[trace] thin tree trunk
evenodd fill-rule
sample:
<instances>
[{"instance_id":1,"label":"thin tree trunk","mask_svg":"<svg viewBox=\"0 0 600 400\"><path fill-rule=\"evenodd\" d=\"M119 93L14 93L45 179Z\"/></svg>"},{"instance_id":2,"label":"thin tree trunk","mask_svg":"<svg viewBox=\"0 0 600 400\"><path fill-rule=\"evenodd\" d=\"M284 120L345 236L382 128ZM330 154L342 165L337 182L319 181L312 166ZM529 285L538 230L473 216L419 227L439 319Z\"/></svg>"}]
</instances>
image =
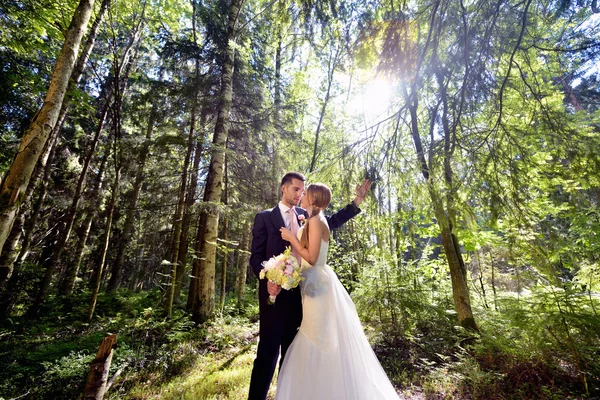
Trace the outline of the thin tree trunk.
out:
<instances>
[{"instance_id":1,"label":"thin tree trunk","mask_svg":"<svg viewBox=\"0 0 600 400\"><path fill-rule=\"evenodd\" d=\"M140 152L137 164L137 171L131 195L130 203L127 209L123 231L123 238L119 241L119 245L116 258L111 271L111 277L108 284L108 291L115 291L120 285L123 265L125 253L130 242L130 237L135 221L135 216L142 185L144 178L144 171L149 152L153 130L157 117L156 108L153 106L149 117L145 140Z\"/></svg>"},{"instance_id":2,"label":"thin tree trunk","mask_svg":"<svg viewBox=\"0 0 600 400\"><path fill-rule=\"evenodd\" d=\"M316 164L317 157L318 151L318 144L320 132L324 118L329 99L330 99L331 89L333 82L333 76L337 62L338 52L330 55L329 66L328 83L325 98L322 105L318 124L316 130L315 135L315 139L313 149L313 154L309 170L309 172L313 172L315 168Z\"/></svg>"},{"instance_id":3,"label":"thin tree trunk","mask_svg":"<svg viewBox=\"0 0 600 400\"><path fill-rule=\"evenodd\" d=\"M102 279L104 266L110 240L110 234L112 227L114 212L116 207L119 188L120 172L121 170L120 161L115 160L115 174L110 202L107 211L107 220L104 235L104 242L101 250L100 259L97 266L96 271L94 271L94 277L92 297L88 311L87 321L91 321L95 308ZM119 156L115 156L116 159Z\"/></svg>"},{"instance_id":4,"label":"thin tree trunk","mask_svg":"<svg viewBox=\"0 0 600 400\"><path fill-rule=\"evenodd\" d=\"M74 195L64 223L64 228L60 230L60 235L52 255L44 264L46 270L46 274L38 296L40 304L44 301L54 270L56 264L59 260L68 241L77 215L79 203L84 190L90 163L96 151L110 108L113 96L116 96L114 88L121 84L121 79L122 73L125 81L130 73L132 63L130 61L132 49L138 38L137 33L139 26L133 30L129 44L125 50L120 63L116 55L113 61L114 78L109 83L106 97L106 101L103 107L95 134L92 140L87 147L87 151L79 177ZM115 90L121 92L122 89Z\"/></svg>"},{"instance_id":5,"label":"thin tree trunk","mask_svg":"<svg viewBox=\"0 0 600 400\"><path fill-rule=\"evenodd\" d=\"M494 260L491 251L489 252L490 256L491 274L491 282L494 300L494 307L496 311L498 310L497 295L496 290L495 279L495 275Z\"/></svg>"},{"instance_id":6,"label":"thin tree trunk","mask_svg":"<svg viewBox=\"0 0 600 400\"><path fill-rule=\"evenodd\" d=\"M224 308L226 291L227 272L227 268L229 259L229 255L228 230L229 229L228 222L228 218L224 217L222 233L223 239L224 248L223 246L223 255L221 267L221 282L220 299L219 310L222 314ZM224 188L221 200L226 206L228 203L228 158L226 153L225 157L224 178Z\"/></svg>"},{"instance_id":7,"label":"thin tree trunk","mask_svg":"<svg viewBox=\"0 0 600 400\"><path fill-rule=\"evenodd\" d=\"M66 297L71 296L74 288L74 284L85 253L87 239L88 239L92 224L98 210L97 203L99 199L103 184L104 175L107 164L109 151L106 151L100 162L100 166L91 191L93 198L88 199L89 203L86 212L86 216L80 227L78 240L76 248L74 262L68 264L60 290L60 293Z\"/></svg>"},{"instance_id":8,"label":"thin tree trunk","mask_svg":"<svg viewBox=\"0 0 600 400\"><path fill-rule=\"evenodd\" d=\"M18 246L19 240L22 235L25 217L25 213L20 213L17 218L6 241L1 255L0 256L0 287L8 280L9 280L14 270L14 265L19 253Z\"/></svg>"},{"instance_id":9,"label":"thin tree trunk","mask_svg":"<svg viewBox=\"0 0 600 400\"><path fill-rule=\"evenodd\" d=\"M50 256L43 259L42 265L45 270L45 274L40 284L37 296L31 308L31 315L35 315L45 300L53 277L56 264L60 258L71 233L73 225L75 221L79 202L81 198L88 169L98 143L108 112L108 103L106 103L103 110L96 132L85 158L83 167L80 173L74 196L70 207L62 223L63 227L59 231L58 237L50 250Z\"/></svg>"},{"instance_id":10,"label":"thin tree trunk","mask_svg":"<svg viewBox=\"0 0 600 400\"><path fill-rule=\"evenodd\" d=\"M182 228L184 211L186 204L186 196L190 161L194 150L194 143L196 116L196 108L194 104L191 114L187 149L182 170L180 187L173 227L173 236L171 254L171 271L165 308L165 314L170 319L172 312L172 308L175 295L176 284L178 279L177 275L179 258L179 250L181 243Z\"/></svg>"},{"instance_id":11,"label":"thin tree trunk","mask_svg":"<svg viewBox=\"0 0 600 400\"><path fill-rule=\"evenodd\" d=\"M103 0L101 6L88 34L82 51L74 68L68 86L61 108L57 122L48 141L48 145L38 163L37 168L44 168L44 174L37 201L33 209L32 215L28 218L26 226L24 230L24 237L20 252L17 257L13 262L20 264L24 261L29 250L32 232L36 225L44 202L47 194L48 184L50 178L54 156L56 149L56 143L68 112L70 98L69 94L79 83L95 44L100 25L104 15L110 3L110 0ZM33 192L39 178L40 174L34 173L28 187L28 191Z\"/></svg>"},{"instance_id":12,"label":"thin tree trunk","mask_svg":"<svg viewBox=\"0 0 600 400\"><path fill-rule=\"evenodd\" d=\"M185 205L182 219L180 241L178 248L177 260L173 298L173 303L179 303L181 291L183 285L187 262L187 254L189 247L189 232L192 215L192 208L196 198L197 183L202 149L202 138L197 134L193 168L190 172L190 177L185 198ZM195 78L194 82L195 90L192 106L190 122L190 140L196 125L196 115L198 107L198 98L200 86L200 58L195 58ZM192 0L193 13L192 14L192 31L194 43L197 43L197 12L196 1ZM201 113L200 124L203 134L203 129L205 125L207 116L207 109L203 107Z\"/></svg>"},{"instance_id":13,"label":"thin tree trunk","mask_svg":"<svg viewBox=\"0 0 600 400\"><path fill-rule=\"evenodd\" d=\"M235 27L237 19L243 0L233 0L229 10L227 36L225 43L227 43L226 51L222 68L220 102L214 135L211 160L208 173L204 198L204 202L207 206L202 212L206 217L206 223L203 234L203 239L200 245L200 250L197 254L198 270L198 283L194 301L193 318L196 323L200 323L214 316L215 300L215 263L217 234L219 221L219 212L214 203L219 203L221 197L223 176L223 170L225 159L225 150L228 134L233 91L232 86L235 53L233 44L236 39L236 32Z\"/></svg>"},{"instance_id":14,"label":"thin tree trunk","mask_svg":"<svg viewBox=\"0 0 600 400\"><path fill-rule=\"evenodd\" d=\"M281 74L283 42L284 21L286 10L285 8L286 2L282 0L278 1L277 17L280 21L277 28L277 43L275 59L274 103L275 111L273 115L273 132L271 139L272 152L271 157L272 161L271 166L271 184L269 190L270 203L273 204L277 203L279 194L279 177L281 173L281 158L279 154L279 140L283 132L284 124L283 124L282 101L281 91L282 87Z\"/></svg>"},{"instance_id":15,"label":"thin tree trunk","mask_svg":"<svg viewBox=\"0 0 600 400\"><path fill-rule=\"evenodd\" d=\"M483 273L481 265L480 256L480 250L476 250L475 253L477 259L477 263L479 271L479 281L485 308L489 308L489 306L487 302L486 293L483 278Z\"/></svg>"},{"instance_id":16,"label":"thin tree trunk","mask_svg":"<svg viewBox=\"0 0 600 400\"><path fill-rule=\"evenodd\" d=\"M197 308L196 303L198 299L197 293L199 289L199 262L197 258L195 258L192 267L192 271L189 290L188 291L188 296L186 308L187 312L193 312L193 310ZM196 233L194 251L195 254L200 254L204 237L204 233L206 225L206 213L200 212L198 227Z\"/></svg>"},{"instance_id":17,"label":"thin tree trunk","mask_svg":"<svg viewBox=\"0 0 600 400\"><path fill-rule=\"evenodd\" d=\"M197 139L193 168L191 172L190 183L188 186L188 192L186 196L186 201L182 224L181 244L179 248L177 278L175 287L174 302L176 303L180 303L180 296L183 285L187 262L187 254L189 247L189 234L192 217L192 208L196 199L197 182L199 173L199 166L203 147L200 139Z\"/></svg>"},{"instance_id":18,"label":"thin tree trunk","mask_svg":"<svg viewBox=\"0 0 600 400\"><path fill-rule=\"evenodd\" d=\"M222 237L224 245L224 249L223 254L221 268L221 274L220 297L219 312L222 313L224 309L226 292L227 270L229 255L228 232L228 219L224 217L223 224L223 228Z\"/></svg>"},{"instance_id":19,"label":"thin tree trunk","mask_svg":"<svg viewBox=\"0 0 600 400\"><path fill-rule=\"evenodd\" d=\"M116 167L116 172L114 182L113 181L112 193L107 213L107 220L104 235L104 242L101 250L100 259L97 266L96 271L94 271L94 277L92 297L88 311L87 321L91 321L95 308L102 279L104 266L110 240L110 234L112 227L113 218L117 200L117 194L119 189L120 167Z\"/></svg>"},{"instance_id":20,"label":"thin tree trunk","mask_svg":"<svg viewBox=\"0 0 600 400\"><path fill-rule=\"evenodd\" d=\"M129 283L129 289L133 291L138 292L141 288L139 284L141 272L142 270L141 266L143 265L143 261L145 253L145 249L146 245L145 241L143 241L137 257L136 258L136 263L135 268L133 272L133 276ZM139 243L139 236L138 238L138 245Z\"/></svg>"},{"instance_id":21,"label":"thin tree trunk","mask_svg":"<svg viewBox=\"0 0 600 400\"><path fill-rule=\"evenodd\" d=\"M425 159L423 148L419 131L418 118L418 108L417 91L414 82L409 95L407 88L404 93L407 103L410 115L410 126L411 132L422 174L425 179L430 196L432 201L437 221L441 232L442 242L446 256L450 271L454 303L458 316L459 324L464 327L470 329L477 330L470 303L470 299L469 290L467 282L467 273L457 239L453 232L452 222L448 214L443 205L442 199L437 190L433 178L430 174L430 167Z\"/></svg>"},{"instance_id":22,"label":"thin tree trunk","mask_svg":"<svg viewBox=\"0 0 600 400\"><path fill-rule=\"evenodd\" d=\"M57 121L70 77L76 61L81 41L93 9L94 0L81 0L76 9L67 32L65 43L57 59L48 91L43 106L33 119L23 138L18 152L0 188L0 252L1 252L19 211L35 166L44 148Z\"/></svg>"},{"instance_id":23,"label":"thin tree trunk","mask_svg":"<svg viewBox=\"0 0 600 400\"><path fill-rule=\"evenodd\" d=\"M31 215L28 219L24 231L24 236L23 238L20 252L15 262L20 265L24 262L28 254L34 230L36 226L44 203L47 195L51 174L54 157L56 153L56 145L54 145L51 150L45 167L43 179L40 186L37 200Z\"/></svg>"},{"instance_id":24,"label":"thin tree trunk","mask_svg":"<svg viewBox=\"0 0 600 400\"><path fill-rule=\"evenodd\" d=\"M107 212L107 219L104 237L104 243L101 251L100 258L95 274L95 280L93 286L92 298L89 306L87 320L90 322L93 316L102 279L104 266L109 245L114 213L117 203L118 194L120 186L120 175L122 167L122 149L120 148L121 130L121 122L122 98L124 87L124 81L122 86L120 73L121 69L118 64L116 45L113 49L115 62L114 67L115 78L114 83L114 99L112 116L114 141L113 142L113 151L115 174L110 203ZM127 68L128 73L130 68Z\"/></svg>"},{"instance_id":25,"label":"thin tree trunk","mask_svg":"<svg viewBox=\"0 0 600 400\"><path fill-rule=\"evenodd\" d=\"M245 224L243 231L242 242L239 251L240 256L237 271L236 283L237 301L237 307L240 314L244 308L244 300L245 286L248 267L249 257L250 255L249 248L251 229L250 224Z\"/></svg>"}]
</instances>

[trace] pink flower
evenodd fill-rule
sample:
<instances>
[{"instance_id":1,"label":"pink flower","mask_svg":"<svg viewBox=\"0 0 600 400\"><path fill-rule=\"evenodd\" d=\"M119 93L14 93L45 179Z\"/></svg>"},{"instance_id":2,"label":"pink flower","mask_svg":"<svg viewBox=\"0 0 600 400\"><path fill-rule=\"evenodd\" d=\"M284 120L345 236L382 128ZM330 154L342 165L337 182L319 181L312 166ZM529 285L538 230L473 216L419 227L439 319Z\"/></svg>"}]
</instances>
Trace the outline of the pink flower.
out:
<instances>
[{"instance_id":1,"label":"pink flower","mask_svg":"<svg viewBox=\"0 0 600 400\"><path fill-rule=\"evenodd\" d=\"M287 264L284 271L284 274L290 276L288 275L292 275L293 271L293 267L291 265Z\"/></svg>"},{"instance_id":2,"label":"pink flower","mask_svg":"<svg viewBox=\"0 0 600 400\"><path fill-rule=\"evenodd\" d=\"M306 218L303 214L302 214L298 216L298 220L300 223L300 225L303 225L306 221L305 222Z\"/></svg>"}]
</instances>

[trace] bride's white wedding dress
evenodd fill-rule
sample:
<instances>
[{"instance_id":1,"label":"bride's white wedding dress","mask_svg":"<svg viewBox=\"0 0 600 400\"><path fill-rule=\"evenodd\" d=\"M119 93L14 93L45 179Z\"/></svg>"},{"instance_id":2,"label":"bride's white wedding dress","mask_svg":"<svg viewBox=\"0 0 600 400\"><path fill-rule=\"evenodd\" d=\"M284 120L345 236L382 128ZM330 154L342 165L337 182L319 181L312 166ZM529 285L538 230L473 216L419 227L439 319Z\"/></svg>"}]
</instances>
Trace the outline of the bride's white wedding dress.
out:
<instances>
[{"instance_id":1,"label":"bride's white wedding dress","mask_svg":"<svg viewBox=\"0 0 600 400\"><path fill-rule=\"evenodd\" d=\"M329 243L322 240L318 261L312 267L302 259L304 280L301 284L303 315L302 323L296 336L288 350L280 371L277 385L276 400L317 400L334 399L355 400L400 399L376 357L365 335L352 300L333 271L326 263Z\"/></svg>"}]
</instances>

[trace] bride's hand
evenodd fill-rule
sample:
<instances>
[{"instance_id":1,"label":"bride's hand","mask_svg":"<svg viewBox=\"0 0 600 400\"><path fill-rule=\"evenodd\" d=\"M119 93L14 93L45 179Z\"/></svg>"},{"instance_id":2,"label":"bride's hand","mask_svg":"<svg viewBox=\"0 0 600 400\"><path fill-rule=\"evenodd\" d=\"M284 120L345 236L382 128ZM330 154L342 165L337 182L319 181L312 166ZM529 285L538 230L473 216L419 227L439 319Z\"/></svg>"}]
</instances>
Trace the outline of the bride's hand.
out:
<instances>
[{"instance_id":1,"label":"bride's hand","mask_svg":"<svg viewBox=\"0 0 600 400\"><path fill-rule=\"evenodd\" d=\"M287 241L291 243L294 238L294 236L292 232L289 229L281 227L280 230L282 239Z\"/></svg>"},{"instance_id":2,"label":"bride's hand","mask_svg":"<svg viewBox=\"0 0 600 400\"><path fill-rule=\"evenodd\" d=\"M267 282L267 286L269 295L273 296L277 296L281 291L282 287L268 280Z\"/></svg>"}]
</instances>

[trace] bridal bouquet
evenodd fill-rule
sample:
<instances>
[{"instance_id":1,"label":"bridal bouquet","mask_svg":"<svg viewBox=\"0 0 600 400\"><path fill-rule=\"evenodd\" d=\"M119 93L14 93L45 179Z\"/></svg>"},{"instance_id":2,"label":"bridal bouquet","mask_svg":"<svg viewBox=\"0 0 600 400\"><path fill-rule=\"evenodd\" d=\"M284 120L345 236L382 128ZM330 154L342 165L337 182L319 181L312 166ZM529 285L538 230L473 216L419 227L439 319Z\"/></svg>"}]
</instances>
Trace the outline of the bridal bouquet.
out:
<instances>
[{"instance_id":1,"label":"bridal bouquet","mask_svg":"<svg viewBox=\"0 0 600 400\"><path fill-rule=\"evenodd\" d=\"M288 290L297 287L300 282L303 278L300 273L300 267L296 258L292 255L292 251L290 247L287 247L283 253L277 256L271 257L269 260L262 263L263 267L259 275L260 279L266 279L281 286L283 289ZM276 297L269 295L269 304L274 304Z\"/></svg>"}]
</instances>

